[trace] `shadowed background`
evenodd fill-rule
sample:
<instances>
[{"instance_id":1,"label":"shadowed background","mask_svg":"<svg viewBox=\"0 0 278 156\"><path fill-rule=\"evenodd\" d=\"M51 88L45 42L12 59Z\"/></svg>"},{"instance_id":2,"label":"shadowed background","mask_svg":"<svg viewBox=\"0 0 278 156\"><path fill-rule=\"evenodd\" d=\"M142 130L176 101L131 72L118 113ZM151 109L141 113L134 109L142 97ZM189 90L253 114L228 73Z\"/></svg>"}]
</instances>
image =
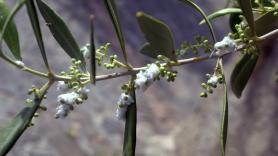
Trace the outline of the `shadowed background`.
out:
<instances>
[{"instance_id":1,"label":"shadowed background","mask_svg":"<svg viewBox=\"0 0 278 156\"><path fill-rule=\"evenodd\" d=\"M187 65L178 68L178 77L174 83L168 83L164 80L155 83L146 92L137 94L138 112L137 156L215 156L220 155L219 142L219 131L223 97L223 88L219 87L214 90L214 94L205 99L199 98L199 94L202 90L200 86L201 81L206 81L205 74L213 72L215 60L206 61ZM48 107L48 111L41 113L34 126L26 131L8 155L13 156L103 156L121 155L124 127L124 122L116 120L115 113L117 99L121 93L120 86L127 81L128 77L117 78L117 79L102 81L91 87L89 100L75 109L66 119L60 120L54 119L55 109L57 105L56 98L59 93L52 87L48 94L48 99L42 103ZM227 156L273 156L278 155L278 138L275 134L278 130L277 120L278 115L277 94L278 88L273 77L278 66L277 57L277 47L268 47L241 99L237 99L229 90L230 115L227 148ZM152 61L137 51L144 42L143 36L139 29L135 16L137 11L143 11L166 22L172 30L176 39L177 47L184 40L193 40L193 36L201 33L210 39L207 26L197 26L202 17L191 8L176 0L144 0L138 1L116 0L127 45L127 49L131 64L138 67ZM111 22L102 1L94 0L68 0L60 1L48 0L47 2L61 14L79 42L80 47L89 41L89 25L88 18L91 13L95 15L96 33L99 43L111 42L114 51L120 56L119 47ZM19 110L24 107L24 101L27 97L27 91L33 83L38 86L44 84L45 80L19 70L1 60L0 65L0 99L1 103L0 116L0 128L4 127ZM16 16L16 20L20 35L22 52L25 64L40 70L45 70L42 61L40 53L35 41L25 8ZM57 44L42 21L44 38L49 61L54 71L59 72L67 69L70 59ZM219 41L229 31L229 27L227 18L221 18L213 22ZM198 1L201 7L208 13L225 6L225 2L214 0L208 1ZM228 80L239 54L225 58L225 71ZM99 75L108 71L98 70ZM12 0L8 3L14 4Z\"/></svg>"}]
</instances>

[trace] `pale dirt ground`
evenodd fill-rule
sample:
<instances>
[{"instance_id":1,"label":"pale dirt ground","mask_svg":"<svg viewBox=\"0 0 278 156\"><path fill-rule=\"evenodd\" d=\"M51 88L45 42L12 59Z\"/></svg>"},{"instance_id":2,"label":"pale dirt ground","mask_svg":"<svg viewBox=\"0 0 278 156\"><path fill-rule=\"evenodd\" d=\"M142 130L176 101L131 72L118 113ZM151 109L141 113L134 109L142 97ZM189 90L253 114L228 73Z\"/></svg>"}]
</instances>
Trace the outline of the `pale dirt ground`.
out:
<instances>
[{"instance_id":1,"label":"pale dirt ground","mask_svg":"<svg viewBox=\"0 0 278 156\"><path fill-rule=\"evenodd\" d=\"M178 68L179 72L177 80L173 83L167 83L163 81L156 83L145 92L137 94L138 108L137 156L220 156L218 139L223 90L220 86L211 97L202 100L198 95L201 90L200 83L205 80L205 74L213 70L214 61L207 61L203 63L189 65ZM42 103L48 105L48 111L41 114L37 120L34 127L28 129L8 155L13 156L112 156L121 155L124 125L122 121L118 121L114 115L116 107L115 103L121 91L119 86L129 78L121 78L108 81L99 82L96 86L91 86L92 90L89 100L84 104L80 106L65 120L56 120L52 117L55 111L57 93L53 87L49 92L48 99ZM264 63L260 64L245 91L242 99L238 100L229 90L230 113L227 152L227 156L278 156L278 138L276 134L278 129L277 119L278 115L277 94L278 88L274 81L274 73L278 66L278 57L277 48L274 48L272 53L269 49L264 58ZM190 8L172 0L150 0L136 1L118 0L127 44L128 53L132 59L131 64L139 66L150 61L136 51L144 41L143 37L138 28L135 17L136 11L142 10L167 22L173 30L178 45L184 39L192 40L192 36L201 33L208 35L206 26L197 27L200 17ZM95 13L97 34L100 42L112 42L114 47L118 47L114 31L101 2L96 0L69 0L59 1L49 0L48 2L63 16L75 35L79 40L80 45L84 45L89 40L88 31L88 17L90 13ZM41 85L45 80L20 71L0 60L0 90L1 108L0 123L2 128L24 105L22 101L28 97L26 93L31 84ZM26 64L40 70L44 70L41 58L29 25L24 9L16 18L20 33L22 52ZM48 30L44 28L44 38L51 67L57 72L66 69L69 59L49 34ZM222 38L228 29L227 20L222 18L213 23L216 27L218 38ZM228 77L238 56L225 58L225 69ZM202 6L209 12L224 6L223 2L215 1L217 6L205 5L202 0ZM99 69L98 74L105 73Z\"/></svg>"}]
</instances>

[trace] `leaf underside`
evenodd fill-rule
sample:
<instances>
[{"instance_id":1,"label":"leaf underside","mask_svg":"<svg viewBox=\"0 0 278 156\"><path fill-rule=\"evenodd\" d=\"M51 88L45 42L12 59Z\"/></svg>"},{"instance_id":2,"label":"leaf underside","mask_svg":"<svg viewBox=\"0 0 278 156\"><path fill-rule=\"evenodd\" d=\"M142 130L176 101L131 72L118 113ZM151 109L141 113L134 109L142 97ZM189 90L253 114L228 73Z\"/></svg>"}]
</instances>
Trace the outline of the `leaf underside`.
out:
<instances>
[{"instance_id":1,"label":"leaf underside","mask_svg":"<svg viewBox=\"0 0 278 156\"><path fill-rule=\"evenodd\" d=\"M155 58L159 55L163 55L167 57L172 60L176 60L175 49L175 45L172 33L167 25L161 21L153 17L142 12L138 12L137 15L137 19L141 29L147 41L148 41L149 47L151 47L150 51L146 52L141 52L146 55Z\"/></svg>"}]
</instances>

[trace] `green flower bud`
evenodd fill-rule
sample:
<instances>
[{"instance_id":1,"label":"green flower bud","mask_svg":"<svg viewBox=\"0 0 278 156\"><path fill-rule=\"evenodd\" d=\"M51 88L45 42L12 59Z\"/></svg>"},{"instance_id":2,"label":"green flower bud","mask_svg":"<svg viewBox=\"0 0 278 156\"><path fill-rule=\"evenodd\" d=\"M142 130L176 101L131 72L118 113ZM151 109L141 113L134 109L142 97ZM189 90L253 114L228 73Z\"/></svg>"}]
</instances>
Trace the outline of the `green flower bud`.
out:
<instances>
[{"instance_id":1,"label":"green flower bud","mask_svg":"<svg viewBox=\"0 0 278 156\"><path fill-rule=\"evenodd\" d=\"M201 94L200 92L200 97L205 98L208 96L206 92L202 92Z\"/></svg>"}]
</instances>

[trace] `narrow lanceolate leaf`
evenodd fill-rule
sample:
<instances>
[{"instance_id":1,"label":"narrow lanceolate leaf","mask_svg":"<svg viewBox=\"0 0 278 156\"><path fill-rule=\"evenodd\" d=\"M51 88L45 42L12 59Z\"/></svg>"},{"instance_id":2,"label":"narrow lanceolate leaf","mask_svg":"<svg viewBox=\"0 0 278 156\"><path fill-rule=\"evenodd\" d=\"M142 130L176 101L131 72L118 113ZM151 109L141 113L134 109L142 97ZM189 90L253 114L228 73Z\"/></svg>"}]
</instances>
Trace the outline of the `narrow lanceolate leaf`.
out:
<instances>
[{"instance_id":1,"label":"narrow lanceolate leaf","mask_svg":"<svg viewBox=\"0 0 278 156\"><path fill-rule=\"evenodd\" d=\"M208 26L213 39L214 43L216 42L216 38L213 27L212 26L212 25L209 20L207 16L201 8L196 4L190 0L179 0L191 6L192 7L202 15Z\"/></svg>"},{"instance_id":2,"label":"narrow lanceolate leaf","mask_svg":"<svg viewBox=\"0 0 278 156\"><path fill-rule=\"evenodd\" d=\"M136 99L135 90L133 90L133 95L134 103L133 103L129 106L128 107L126 117L125 130L124 139L123 152L123 156L135 156L136 140L136 134L137 116L137 112Z\"/></svg>"},{"instance_id":3,"label":"narrow lanceolate leaf","mask_svg":"<svg viewBox=\"0 0 278 156\"><path fill-rule=\"evenodd\" d=\"M90 59L90 63L91 67L90 74L91 83L94 84L96 83L96 52L95 47L94 32L94 25L93 23L94 17L92 14L90 17L90 34L91 32L90 37L90 54L91 52Z\"/></svg>"},{"instance_id":4,"label":"narrow lanceolate leaf","mask_svg":"<svg viewBox=\"0 0 278 156\"><path fill-rule=\"evenodd\" d=\"M224 156L225 156L225 152L227 139L228 129L228 118L229 110L228 99L227 86L225 80L224 81L224 85L223 83L224 89L224 99L223 108L221 124L220 135L221 152L221 155Z\"/></svg>"},{"instance_id":5,"label":"narrow lanceolate leaf","mask_svg":"<svg viewBox=\"0 0 278 156\"><path fill-rule=\"evenodd\" d=\"M139 23L141 29L146 39L149 43L151 47L152 51L148 53L143 53L145 54L152 57L156 58L158 54L159 55L163 55L167 57L172 60L176 60L175 49L175 45L172 33L167 25L161 21L153 17L142 12L138 12L137 15L137 19Z\"/></svg>"},{"instance_id":6,"label":"narrow lanceolate leaf","mask_svg":"<svg viewBox=\"0 0 278 156\"><path fill-rule=\"evenodd\" d=\"M20 44L19 40L18 33L15 23L13 22L13 18L17 12L18 12L25 2L25 0L18 0L14 7L13 7L11 11L9 9L7 5L5 0L0 0L0 30L2 34L0 41L0 48L1 50L3 38L13 55L17 60L21 60Z\"/></svg>"},{"instance_id":7,"label":"narrow lanceolate leaf","mask_svg":"<svg viewBox=\"0 0 278 156\"><path fill-rule=\"evenodd\" d=\"M243 54L245 55L239 60L234 69L231 75L231 85L233 93L239 98L241 97L242 92L244 89L248 81L252 74L256 64L258 57L258 55L247 54Z\"/></svg>"},{"instance_id":8,"label":"narrow lanceolate leaf","mask_svg":"<svg viewBox=\"0 0 278 156\"><path fill-rule=\"evenodd\" d=\"M252 11L252 7L251 0L238 0L238 4L239 3L241 10L242 8L243 15L244 15L251 30L252 36L256 36L255 28L254 19Z\"/></svg>"},{"instance_id":9,"label":"narrow lanceolate leaf","mask_svg":"<svg viewBox=\"0 0 278 156\"><path fill-rule=\"evenodd\" d=\"M241 9L237 8L224 8L226 9L222 9L213 13L208 16L207 17L209 21L210 19L210 21L219 17L221 17L229 14L242 13ZM206 23L205 19L204 19L198 24L202 24Z\"/></svg>"},{"instance_id":10,"label":"narrow lanceolate leaf","mask_svg":"<svg viewBox=\"0 0 278 156\"><path fill-rule=\"evenodd\" d=\"M26 4L29 17L37 42L38 45L40 50L45 64L47 68L48 70L49 68L49 67L45 50L41 30L39 21L36 9L34 2L34 0L26 0Z\"/></svg>"},{"instance_id":11,"label":"narrow lanceolate leaf","mask_svg":"<svg viewBox=\"0 0 278 156\"><path fill-rule=\"evenodd\" d=\"M1 129L0 134L0 155L3 156L7 154L11 149L16 142L26 129L30 123L35 112L36 112L40 105L42 98L37 98L39 97L35 98L32 104L32 105L26 107L18 113L16 117L3 129Z\"/></svg>"},{"instance_id":12,"label":"narrow lanceolate leaf","mask_svg":"<svg viewBox=\"0 0 278 156\"><path fill-rule=\"evenodd\" d=\"M80 49L77 43L69 29L62 18L49 6L44 2L41 0L37 0L37 4L40 12L47 24L53 36L60 45L68 55L72 58L74 58L83 62L83 66L85 66L85 61L83 55L80 51Z\"/></svg>"},{"instance_id":13,"label":"narrow lanceolate leaf","mask_svg":"<svg viewBox=\"0 0 278 156\"><path fill-rule=\"evenodd\" d=\"M257 19L255 21L256 31L257 35L261 36L272 31L276 29L278 29L278 17L274 15L274 12L277 10L273 10L273 11L268 12L264 14Z\"/></svg>"},{"instance_id":14,"label":"narrow lanceolate leaf","mask_svg":"<svg viewBox=\"0 0 278 156\"><path fill-rule=\"evenodd\" d=\"M115 29L119 42L124 56L125 62L128 63L128 60L125 47L125 42L121 27L120 21L117 10L114 0L104 0L105 4L111 19L113 23L113 25Z\"/></svg>"}]
</instances>

